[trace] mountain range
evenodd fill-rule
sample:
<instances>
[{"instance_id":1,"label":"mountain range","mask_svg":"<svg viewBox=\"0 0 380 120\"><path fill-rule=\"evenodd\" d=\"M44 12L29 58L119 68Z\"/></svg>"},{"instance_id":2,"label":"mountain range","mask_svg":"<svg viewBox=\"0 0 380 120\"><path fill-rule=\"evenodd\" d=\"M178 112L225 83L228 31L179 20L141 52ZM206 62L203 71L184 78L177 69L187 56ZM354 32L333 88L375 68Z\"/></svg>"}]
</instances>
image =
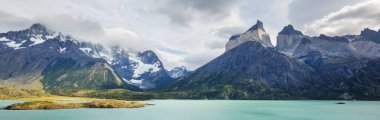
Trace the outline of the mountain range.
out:
<instances>
[{"instance_id":1,"label":"mountain range","mask_svg":"<svg viewBox=\"0 0 380 120\"><path fill-rule=\"evenodd\" d=\"M375 31L368 29L363 30L360 35L351 35L330 37L325 35L321 35L317 37L310 37L294 29L292 25L288 25L278 34L276 47L271 44L269 36L266 32L261 21L257 21L256 25L252 27L244 33L232 36L227 43L225 53L199 68L185 77L175 80L165 91L178 91L190 93L192 98L213 99L379 99L380 95L380 84L379 49L380 31Z\"/></svg>"},{"instance_id":2,"label":"mountain range","mask_svg":"<svg viewBox=\"0 0 380 120\"><path fill-rule=\"evenodd\" d=\"M323 35L313 37L305 35L300 31L294 29L292 25L285 26L278 34L276 47L271 42L270 37L264 28L264 24L259 20L257 23L242 34L232 35L226 45L226 52L192 72L185 67L177 67L167 71L157 55L151 50L139 51L119 46L105 46L96 43L79 41L68 35L51 30L40 24L35 24L24 30L0 33L0 86L5 86L33 90L44 90L51 93L58 93L82 90L96 90L123 89L133 91L148 91L135 94L148 94L152 98L210 99L358 99L371 100L380 99L380 31L364 29L360 35L330 36Z\"/></svg>"},{"instance_id":3,"label":"mountain range","mask_svg":"<svg viewBox=\"0 0 380 120\"><path fill-rule=\"evenodd\" d=\"M143 90L150 89L164 85L173 80L166 71L162 63L154 52L149 50L141 52L135 50L122 48L121 46L106 47L98 44L87 42L81 42L70 36L51 30L40 24L33 24L30 28L19 31L12 31L0 34L0 86L10 86L25 89L43 89L49 91L70 90L93 89L107 89L122 88L132 90Z\"/></svg>"}]
</instances>

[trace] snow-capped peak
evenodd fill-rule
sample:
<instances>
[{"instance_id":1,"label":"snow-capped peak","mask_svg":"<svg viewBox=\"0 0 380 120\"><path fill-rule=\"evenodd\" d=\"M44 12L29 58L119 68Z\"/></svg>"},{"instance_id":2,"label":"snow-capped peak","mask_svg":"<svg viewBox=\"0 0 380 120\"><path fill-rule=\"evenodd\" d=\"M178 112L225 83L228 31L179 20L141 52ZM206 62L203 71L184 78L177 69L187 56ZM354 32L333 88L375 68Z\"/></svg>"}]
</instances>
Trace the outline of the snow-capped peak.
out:
<instances>
[{"instance_id":1,"label":"snow-capped peak","mask_svg":"<svg viewBox=\"0 0 380 120\"><path fill-rule=\"evenodd\" d=\"M51 31L49 30L43 25L39 23L36 23L31 26L29 28L31 34L44 34L46 32Z\"/></svg>"},{"instance_id":2,"label":"snow-capped peak","mask_svg":"<svg viewBox=\"0 0 380 120\"><path fill-rule=\"evenodd\" d=\"M107 61L115 70L116 74L122 79L129 84L136 86L143 89L147 89L154 88L155 84L153 83L152 79L157 79L152 77L162 70L165 74L166 73L161 62L158 58L153 51L147 51L141 52L134 50L130 49L126 49L119 46L114 46L110 48L101 46L102 45L85 42L81 42L79 45L79 49L86 54L94 58L101 58ZM161 74L163 73L158 73Z\"/></svg>"},{"instance_id":3,"label":"snow-capped peak","mask_svg":"<svg viewBox=\"0 0 380 120\"><path fill-rule=\"evenodd\" d=\"M64 38L64 36L60 33L56 32L52 30L47 29L47 28L40 24L33 24L32 26L25 30L17 31L12 31L5 33L0 33L0 45L1 43L3 44L9 48L13 48L15 50L24 48L40 44L46 41L46 40L50 40L55 38L59 36L62 36L59 38ZM19 36L13 36L17 34ZM67 40L65 39L67 38L63 39L61 40Z\"/></svg>"}]
</instances>

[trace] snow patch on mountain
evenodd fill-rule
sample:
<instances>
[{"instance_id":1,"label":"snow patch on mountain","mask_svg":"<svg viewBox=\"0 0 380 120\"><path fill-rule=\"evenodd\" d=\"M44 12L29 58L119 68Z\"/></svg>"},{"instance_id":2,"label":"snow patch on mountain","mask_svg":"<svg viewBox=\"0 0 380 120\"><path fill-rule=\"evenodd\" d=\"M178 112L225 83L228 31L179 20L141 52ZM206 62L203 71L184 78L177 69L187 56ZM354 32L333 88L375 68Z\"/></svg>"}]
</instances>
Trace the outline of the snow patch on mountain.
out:
<instances>
[{"instance_id":1,"label":"snow patch on mountain","mask_svg":"<svg viewBox=\"0 0 380 120\"><path fill-rule=\"evenodd\" d=\"M6 42L11 41L5 37L0 37L0 42Z\"/></svg>"},{"instance_id":2,"label":"snow patch on mountain","mask_svg":"<svg viewBox=\"0 0 380 120\"><path fill-rule=\"evenodd\" d=\"M53 39L59 36L60 34L56 32L53 33L44 37L47 39Z\"/></svg>"},{"instance_id":3,"label":"snow patch on mountain","mask_svg":"<svg viewBox=\"0 0 380 120\"><path fill-rule=\"evenodd\" d=\"M16 50L17 49L21 49L26 47L21 47L22 44L25 43L26 40L25 40L23 41L22 41L18 43L14 41L10 41L4 44L7 45L9 47L10 47Z\"/></svg>"},{"instance_id":4,"label":"snow patch on mountain","mask_svg":"<svg viewBox=\"0 0 380 120\"><path fill-rule=\"evenodd\" d=\"M157 62L153 64L146 64L141 61L141 59L134 55L130 55L129 59L133 62L134 73L132 77L137 78L141 76L143 74L147 72L153 73L158 71L160 70L159 65L160 67L160 63L157 63Z\"/></svg>"},{"instance_id":5,"label":"snow patch on mountain","mask_svg":"<svg viewBox=\"0 0 380 120\"><path fill-rule=\"evenodd\" d=\"M176 67L168 71L167 71L169 75L173 78L176 78L185 76L189 74L190 73L192 72L185 67L186 66L182 66L180 67Z\"/></svg>"},{"instance_id":6,"label":"snow patch on mountain","mask_svg":"<svg viewBox=\"0 0 380 120\"><path fill-rule=\"evenodd\" d=\"M67 52L66 51L67 48L65 47L62 48L61 46L58 51L61 53Z\"/></svg>"},{"instance_id":7,"label":"snow patch on mountain","mask_svg":"<svg viewBox=\"0 0 380 120\"><path fill-rule=\"evenodd\" d=\"M140 88L145 88L145 86L143 86L143 80L139 80L133 79L128 80L124 78L122 78L125 82L131 85L136 86Z\"/></svg>"},{"instance_id":8,"label":"snow patch on mountain","mask_svg":"<svg viewBox=\"0 0 380 120\"><path fill-rule=\"evenodd\" d=\"M101 58L107 61L107 63L112 64L110 65L114 64L115 59L110 55L108 54L111 54L107 51L95 51L91 48L87 47L83 48L78 48L87 55L94 58ZM108 53L105 53L106 52Z\"/></svg>"},{"instance_id":9,"label":"snow patch on mountain","mask_svg":"<svg viewBox=\"0 0 380 120\"><path fill-rule=\"evenodd\" d=\"M25 47L20 47L25 41L26 40L19 42L17 42L9 39L5 37L0 37L0 42L4 42L2 43L9 47L16 49L20 49Z\"/></svg>"},{"instance_id":10,"label":"snow patch on mountain","mask_svg":"<svg viewBox=\"0 0 380 120\"><path fill-rule=\"evenodd\" d=\"M42 35L37 35L35 36L30 38L30 39L33 43L29 46L31 46L43 43L43 42L46 40L42 39Z\"/></svg>"},{"instance_id":11,"label":"snow patch on mountain","mask_svg":"<svg viewBox=\"0 0 380 120\"><path fill-rule=\"evenodd\" d=\"M93 56L90 54L92 51L92 49L90 48L79 48L82 52L87 53L87 54Z\"/></svg>"},{"instance_id":12,"label":"snow patch on mountain","mask_svg":"<svg viewBox=\"0 0 380 120\"><path fill-rule=\"evenodd\" d=\"M162 72L166 74L162 64L153 52L141 52L130 49L126 49L116 46L110 48L106 48L102 46L90 43L79 43L80 50L86 54L91 57L97 58L101 58L107 61L115 70L119 77L129 84L136 86L143 89L149 89L155 87L154 79L157 79L156 74L159 79ZM168 74L167 77L170 78Z\"/></svg>"}]
</instances>

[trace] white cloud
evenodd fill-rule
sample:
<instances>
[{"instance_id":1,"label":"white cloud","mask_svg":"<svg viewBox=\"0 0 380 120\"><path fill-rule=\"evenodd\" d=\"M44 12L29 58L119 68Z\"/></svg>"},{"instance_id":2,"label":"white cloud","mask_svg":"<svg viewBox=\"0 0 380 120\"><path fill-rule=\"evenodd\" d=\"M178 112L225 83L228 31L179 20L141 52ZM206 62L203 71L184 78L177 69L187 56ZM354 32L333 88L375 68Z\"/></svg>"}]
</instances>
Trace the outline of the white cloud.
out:
<instances>
[{"instance_id":1,"label":"white cloud","mask_svg":"<svg viewBox=\"0 0 380 120\"><path fill-rule=\"evenodd\" d=\"M245 25L246 30L256 23L257 20L261 20L264 24L264 27L267 33L270 35L271 41L274 44L276 44L276 39L277 33L281 31L281 30L284 26L289 24L288 13L288 4L293 0L251 0L248 2L244 3L244 4L241 9L241 16L245 24L244 27Z\"/></svg>"},{"instance_id":2,"label":"white cloud","mask_svg":"<svg viewBox=\"0 0 380 120\"><path fill-rule=\"evenodd\" d=\"M61 32L68 35L72 36L77 39L83 41L89 41L95 43L99 43L109 47L117 45L121 47L143 51L151 49L154 49L152 45L146 40L142 38L137 34L127 29L120 27L113 27L107 28L103 27L100 23L86 19L76 18L66 14L62 15L46 16L37 17L31 19L37 23L40 23L46 26L50 29Z\"/></svg>"},{"instance_id":3,"label":"white cloud","mask_svg":"<svg viewBox=\"0 0 380 120\"><path fill-rule=\"evenodd\" d=\"M0 32L6 32L12 30L12 31L17 30L23 29L29 26L33 23L30 19L25 18L12 15L11 14L0 11Z\"/></svg>"},{"instance_id":4,"label":"white cloud","mask_svg":"<svg viewBox=\"0 0 380 120\"><path fill-rule=\"evenodd\" d=\"M155 50L151 43L149 41L142 38L138 35L135 33L123 28L108 28L110 29L105 29L106 37L101 43L105 44L103 45L113 46L118 45L122 47L127 48L133 49L141 51L150 50ZM107 41L104 41L105 40Z\"/></svg>"},{"instance_id":5,"label":"white cloud","mask_svg":"<svg viewBox=\"0 0 380 120\"><path fill-rule=\"evenodd\" d=\"M155 52L163 63L164 67L167 69L171 69L175 67L181 66L185 66L192 67L187 65L182 62L180 61L182 61L184 56L173 54L171 54L167 52L160 50L156 50Z\"/></svg>"},{"instance_id":6,"label":"white cloud","mask_svg":"<svg viewBox=\"0 0 380 120\"><path fill-rule=\"evenodd\" d=\"M370 0L365 2L364 2L346 6L339 10L335 12L330 13L329 15L325 16L322 18L313 22L313 23L305 25L305 30L304 30L307 34L316 35L320 34L335 35L357 34L362 30L365 28L378 29L380 28L380 1L376 0Z\"/></svg>"},{"instance_id":7,"label":"white cloud","mask_svg":"<svg viewBox=\"0 0 380 120\"><path fill-rule=\"evenodd\" d=\"M240 3L245 0L162 0L155 10L160 13L166 15L170 20L172 22L179 25L190 26L188 25L197 20L202 19L203 21L207 20L211 20L222 19L226 18L232 14L232 9L236 9L239 4Z\"/></svg>"},{"instance_id":8,"label":"white cloud","mask_svg":"<svg viewBox=\"0 0 380 120\"><path fill-rule=\"evenodd\" d=\"M310 23L330 13L338 10L347 5L351 5L360 2L365 1L363 0L293 0L289 3L288 12L288 17L290 21L290 24L292 24L296 27L301 27L302 25Z\"/></svg>"},{"instance_id":9,"label":"white cloud","mask_svg":"<svg viewBox=\"0 0 380 120\"><path fill-rule=\"evenodd\" d=\"M212 40L214 41L210 41L206 43L206 47L207 47L211 49L223 49L224 51L226 43L228 40Z\"/></svg>"},{"instance_id":10,"label":"white cloud","mask_svg":"<svg viewBox=\"0 0 380 120\"><path fill-rule=\"evenodd\" d=\"M218 49L214 50L209 50L209 51L196 54L193 54L184 58L183 60L188 64L186 65L191 67L189 68L192 69L192 70L198 68L199 65L203 65L209 62L214 59L220 55L224 52L224 50Z\"/></svg>"}]
</instances>

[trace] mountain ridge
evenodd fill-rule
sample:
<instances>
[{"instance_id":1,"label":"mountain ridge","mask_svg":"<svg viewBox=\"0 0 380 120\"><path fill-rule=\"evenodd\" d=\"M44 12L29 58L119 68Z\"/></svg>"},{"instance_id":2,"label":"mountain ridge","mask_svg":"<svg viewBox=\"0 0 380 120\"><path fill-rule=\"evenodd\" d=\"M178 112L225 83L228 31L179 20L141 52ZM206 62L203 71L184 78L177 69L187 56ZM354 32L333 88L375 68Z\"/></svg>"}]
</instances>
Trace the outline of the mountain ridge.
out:
<instances>
[{"instance_id":1,"label":"mountain ridge","mask_svg":"<svg viewBox=\"0 0 380 120\"><path fill-rule=\"evenodd\" d=\"M365 30L362 34L370 33L368 36L353 35L329 37L325 35L321 35L317 37L310 37L288 25L277 35L278 42L276 47L272 47L265 42L261 37L240 37L245 34L257 34L253 32L246 32L242 34L232 36L226 46L226 52L193 72L185 77L177 79L166 91L173 91L186 92L192 95L190 98L211 99L380 99L379 93L380 89L377 85L380 85L379 72L373 65L380 63L378 56L378 50L376 46L380 45L372 41L380 38L376 38L378 32L374 31ZM230 41L237 41L241 41L236 46L230 47ZM301 72L292 71L295 67L284 67L287 66L303 66L295 68ZM302 87L293 86L296 80ZM259 23L252 28L263 25ZM273 84L275 80L279 80L277 84ZM281 85L279 81L287 81ZM294 78L287 79L290 75ZM276 76L272 81L271 77ZM261 69L253 69L257 67ZM276 66L277 63L280 67Z\"/></svg>"},{"instance_id":2,"label":"mountain ridge","mask_svg":"<svg viewBox=\"0 0 380 120\"><path fill-rule=\"evenodd\" d=\"M52 93L67 95L68 92L79 92L89 90L97 90L93 93L103 96L107 93L97 93L97 92L118 89L123 89L114 95L105 95L120 98L131 98L124 95L129 91L148 91L143 93L138 92L133 95L141 94L144 99L149 98L211 99L349 99L372 100L380 99L380 68L380 42L380 31L364 29L360 35L330 36L323 35L317 36L308 36L297 30L291 25L287 25L277 36L277 47L271 44L269 34L265 32L263 22L259 21L244 33L231 36L226 45L226 50L223 54L197 69L190 72L185 67L179 67L178 69L166 70L163 64L154 52L150 50L144 51L138 51L131 49L126 49L119 46L106 47L100 44L79 41L72 37L46 28L41 24L34 24L29 29L4 33L0 33L0 86L10 86L27 89L42 89Z\"/></svg>"},{"instance_id":3,"label":"mountain ridge","mask_svg":"<svg viewBox=\"0 0 380 120\"><path fill-rule=\"evenodd\" d=\"M44 86L44 90L51 90L45 87L53 82L55 86L49 87L50 88L57 87L61 89L63 84L60 80L68 80L64 83L68 85L69 79L63 79L72 71L85 69L94 71L101 70L105 75L113 77L107 80L116 82L113 88L120 88L116 86L123 84L124 88L132 90L139 90L131 86L143 87L128 82L133 78L126 79L121 70L126 68L122 67L128 64L132 64L136 66L129 68L131 74L138 72L142 75L137 76L139 81L147 81L152 85L147 87L146 89L150 89L156 87L156 84L160 86L165 84L172 79L166 72L161 62L153 51L147 51L141 52L133 51L133 54L138 55L133 63L128 57L132 54L125 50L118 47L112 47L113 51L109 54L121 52L116 50L126 51L122 54L113 56L100 52L109 49L99 44L80 42L69 36L63 35L62 33L56 32L45 27L41 24L37 23L27 29L18 31L12 31L5 33L0 33L0 59L2 59L0 71L1 71L0 76L1 82L10 83L10 79L18 79L23 78L17 76L26 76L25 80L17 80L20 81L26 81L31 77L41 77L43 84L38 86ZM88 83L81 85L76 84L73 77L78 77L85 74L78 74L78 76L72 76L68 78L73 82L67 88L74 89L83 86L87 89L92 89L107 88L109 87L100 87L92 86ZM47 76L46 71L51 64L58 61L59 64L63 64L69 69L64 69L53 67L56 72L49 73L56 76L52 77L48 80L42 76ZM141 66L153 64L154 60L158 62L158 73L149 73L151 68L147 68L149 71L137 71ZM95 77L90 77L90 75L86 81L90 81L96 79ZM114 66L118 62L123 62L122 66ZM16 62L20 64L20 67L15 67ZM99 78L97 82L103 81ZM66 62L59 59L66 59ZM95 84L104 84L102 83L92 83ZM86 71L82 71L82 72L87 74Z\"/></svg>"}]
</instances>

